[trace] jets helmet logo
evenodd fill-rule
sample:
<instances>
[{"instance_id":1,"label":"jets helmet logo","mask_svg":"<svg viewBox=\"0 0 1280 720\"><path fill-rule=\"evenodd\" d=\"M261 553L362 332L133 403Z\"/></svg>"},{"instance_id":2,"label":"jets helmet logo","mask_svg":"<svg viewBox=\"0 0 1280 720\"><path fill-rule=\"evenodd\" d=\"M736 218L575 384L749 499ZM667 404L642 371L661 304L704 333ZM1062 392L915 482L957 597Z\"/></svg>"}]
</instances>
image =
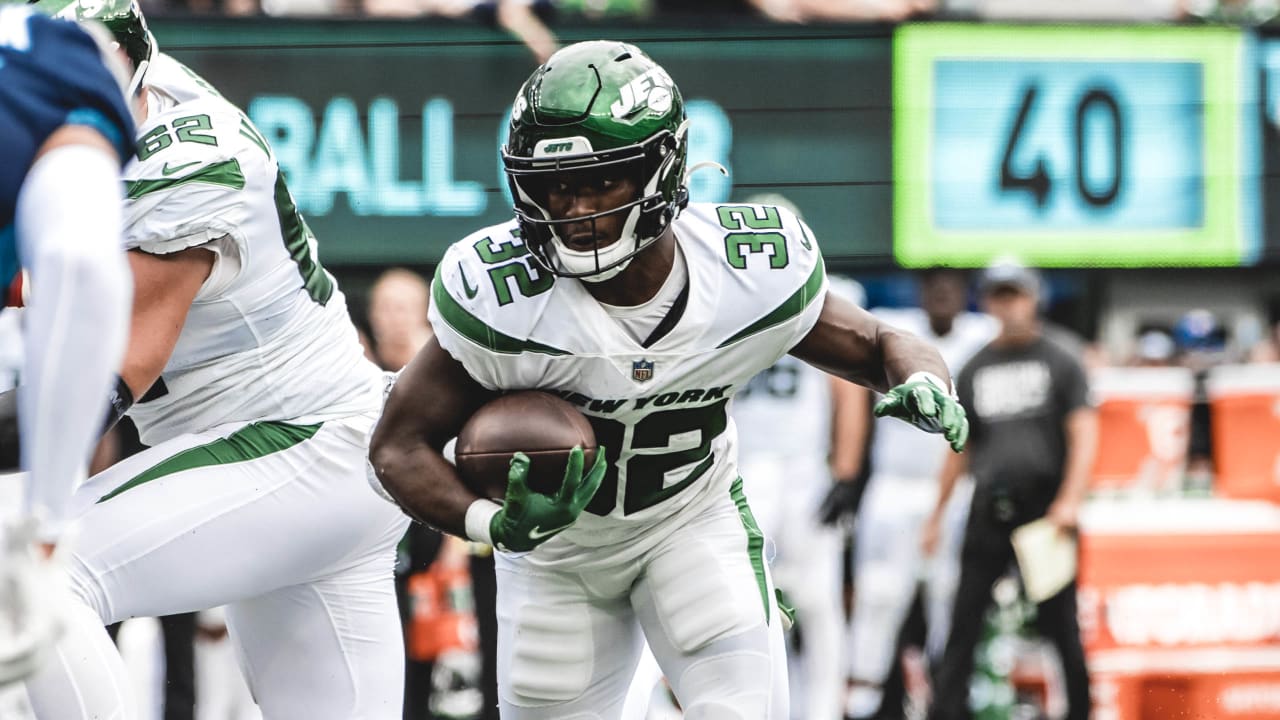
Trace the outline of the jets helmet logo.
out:
<instances>
[{"instance_id":1,"label":"jets helmet logo","mask_svg":"<svg viewBox=\"0 0 1280 720\"><path fill-rule=\"evenodd\" d=\"M646 382L653 378L655 362L643 359L633 361L632 368L632 376L635 381L640 382Z\"/></svg>"},{"instance_id":2,"label":"jets helmet logo","mask_svg":"<svg viewBox=\"0 0 1280 720\"><path fill-rule=\"evenodd\" d=\"M653 115L661 115L669 111L673 104L674 82L662 68L655 66L632 80L619 89L619 99L610 105L611 115L618 120L631 116L641 109L648 108Z\"/></svg>"}]
</instances>

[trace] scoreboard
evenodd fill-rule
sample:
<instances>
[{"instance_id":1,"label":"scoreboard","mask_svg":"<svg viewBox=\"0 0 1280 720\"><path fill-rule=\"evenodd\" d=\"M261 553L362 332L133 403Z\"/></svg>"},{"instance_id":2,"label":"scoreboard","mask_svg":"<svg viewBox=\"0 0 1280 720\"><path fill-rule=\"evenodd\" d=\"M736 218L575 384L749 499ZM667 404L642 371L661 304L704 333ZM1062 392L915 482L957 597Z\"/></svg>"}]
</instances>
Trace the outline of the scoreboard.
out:
<instances>
[{"instance_id":1,"label":"scoreboard","mask_svg":"<svg viewBox=\"0 0 1280 720\"><path fill-rule=\"evenodd\" d=\"M1261 244L1259 84L1254 40L1247 34L1229 28L1082 26L1004 26L934 24L901 26L895 35L893 73L894 259L907 268L933 265L980 266L999 254L1011 253L1040 266L1229 266L1256 262Z\"/></svg>"}]
</instances>

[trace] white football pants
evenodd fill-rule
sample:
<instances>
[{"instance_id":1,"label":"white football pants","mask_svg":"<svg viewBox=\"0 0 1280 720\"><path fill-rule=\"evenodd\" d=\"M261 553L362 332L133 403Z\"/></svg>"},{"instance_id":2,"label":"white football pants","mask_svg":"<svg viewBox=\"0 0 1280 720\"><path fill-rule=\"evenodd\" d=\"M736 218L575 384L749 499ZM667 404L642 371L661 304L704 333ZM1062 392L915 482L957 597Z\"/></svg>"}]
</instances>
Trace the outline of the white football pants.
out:
<instances>
[{"instance_id":1,"label":"white football pants","mask_svg":"<svg viewBox=\"0 0 1280 720\"><path fill-rule=\"evenodd\" d=\"M409 521L396 507L378 498L365 479L366 434L374 418L372 414L304 426L275 423L236 423L170 440L118 464L91 479L76 498L88 508L81 519L69 571L72 598L69 625L55 658L27 686L41 720L129 720L135 713L123 681L123 666L102 625L137 616L159 616L227 605L228 625L245 677L266 719L383 719L400 717L403 689L403 639L392 581L395 548Z\"/></svg>"},{"instance_id":2,"label":"white football pants","mask_svg":"<svg viewBox=\"0 0 1280 720\"><path fill-rule=\"evenodd\" d=\"M973 486L966 478L958 482L946 509L939 546L933 558L925 559L921 547L922 529L937 501L938 487L935 478L906 478L875 473L870 480L858 513L854 554L854 598L850 632L850 676L865 687L859 691L864 698L852 698L859 714L871 714L879 704L880 689L894 662L898 636L920 584L924 582L927 625L926 655L939 658L949 632L951 607L958 578L960 545Z\"/></svg>"},{"instance_id":3,"label":"white football pants","mask_svg":"<svg viewBox=\"0 0 1280 720\"><path fill-rule=\"evenodd\" d=\"M818 519L819 507L831 485L831 477L824 458L787 458L743 453L741 471L766 539L771 571L776 583L796 611L797 621L803 630L804 650L800 666L804 671L791 676L792 716L809 720L838 720L842 718L844 681L842 644L845 636L841 591L841 539L839 529L822 525Z\"/></svg>"},{"instance_id":4,"label":"white football pants","mask_svg":"<svg viewBox=\"0 0 1280 720\"><path fill-rule=\"evenodd\" d=\"M620 717L643 643L646 639L689 720L786 720L788 703L783 639L771 582L762 555L763 540L739 487L697 514L659 521L650 535L625 545L596 548L579 565L539 566L526 555L497 555L498 671L501 716L506 720L615 720Z\"/></svg>"}]
</instances>

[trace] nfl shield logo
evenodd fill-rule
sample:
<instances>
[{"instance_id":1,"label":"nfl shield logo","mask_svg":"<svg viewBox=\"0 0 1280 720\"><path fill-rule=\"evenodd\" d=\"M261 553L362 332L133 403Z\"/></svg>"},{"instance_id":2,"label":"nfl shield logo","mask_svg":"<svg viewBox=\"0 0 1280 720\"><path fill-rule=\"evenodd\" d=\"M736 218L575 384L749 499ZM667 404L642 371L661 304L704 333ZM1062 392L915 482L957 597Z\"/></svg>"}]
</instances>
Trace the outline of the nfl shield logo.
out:
<instances>
[{"instance_id":1,"label":"nfl shield logo","mask_svg":"<svg viewBox=\"0 0 1280 720\"><path fill-rule=\"evenodd\" d=\"M653 378L654 371L654 362L641 359L633 362L632 371L632 376L635 381L640 382L645 382Z\"/></svg>"}]
</instances>

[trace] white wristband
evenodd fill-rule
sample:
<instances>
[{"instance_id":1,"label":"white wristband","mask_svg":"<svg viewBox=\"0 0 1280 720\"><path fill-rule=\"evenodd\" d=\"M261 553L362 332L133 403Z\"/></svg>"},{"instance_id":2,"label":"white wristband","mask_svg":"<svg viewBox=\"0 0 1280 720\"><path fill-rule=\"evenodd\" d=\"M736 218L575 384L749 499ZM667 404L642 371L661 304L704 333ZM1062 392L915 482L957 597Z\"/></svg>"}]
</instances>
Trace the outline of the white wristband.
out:
<instances>
[{"instance_id":1,"label":"white wristband","mask_svg":"<svg viewBox=\"0 0 1280 720\"><path fill-rule=\"evenodd\" d=\"M904 384L916 382L926 382L938 388L951 397L955 397L955 393L950 383L927 371L918 371L913 373L905 380Z\"/></svg>"},{"instance_id":2,"label":"white wristband","mask_svg":"<svg viewBox=\"0 0 1280 720\"><path fill-rule=\"evenodd\" d=\"M480 499L475 501L468 507L465 517L465 531L470 540L488 545L493 545L490 527L492 519L503 506L487 499Z\"/></svg>"}]
</instances>

